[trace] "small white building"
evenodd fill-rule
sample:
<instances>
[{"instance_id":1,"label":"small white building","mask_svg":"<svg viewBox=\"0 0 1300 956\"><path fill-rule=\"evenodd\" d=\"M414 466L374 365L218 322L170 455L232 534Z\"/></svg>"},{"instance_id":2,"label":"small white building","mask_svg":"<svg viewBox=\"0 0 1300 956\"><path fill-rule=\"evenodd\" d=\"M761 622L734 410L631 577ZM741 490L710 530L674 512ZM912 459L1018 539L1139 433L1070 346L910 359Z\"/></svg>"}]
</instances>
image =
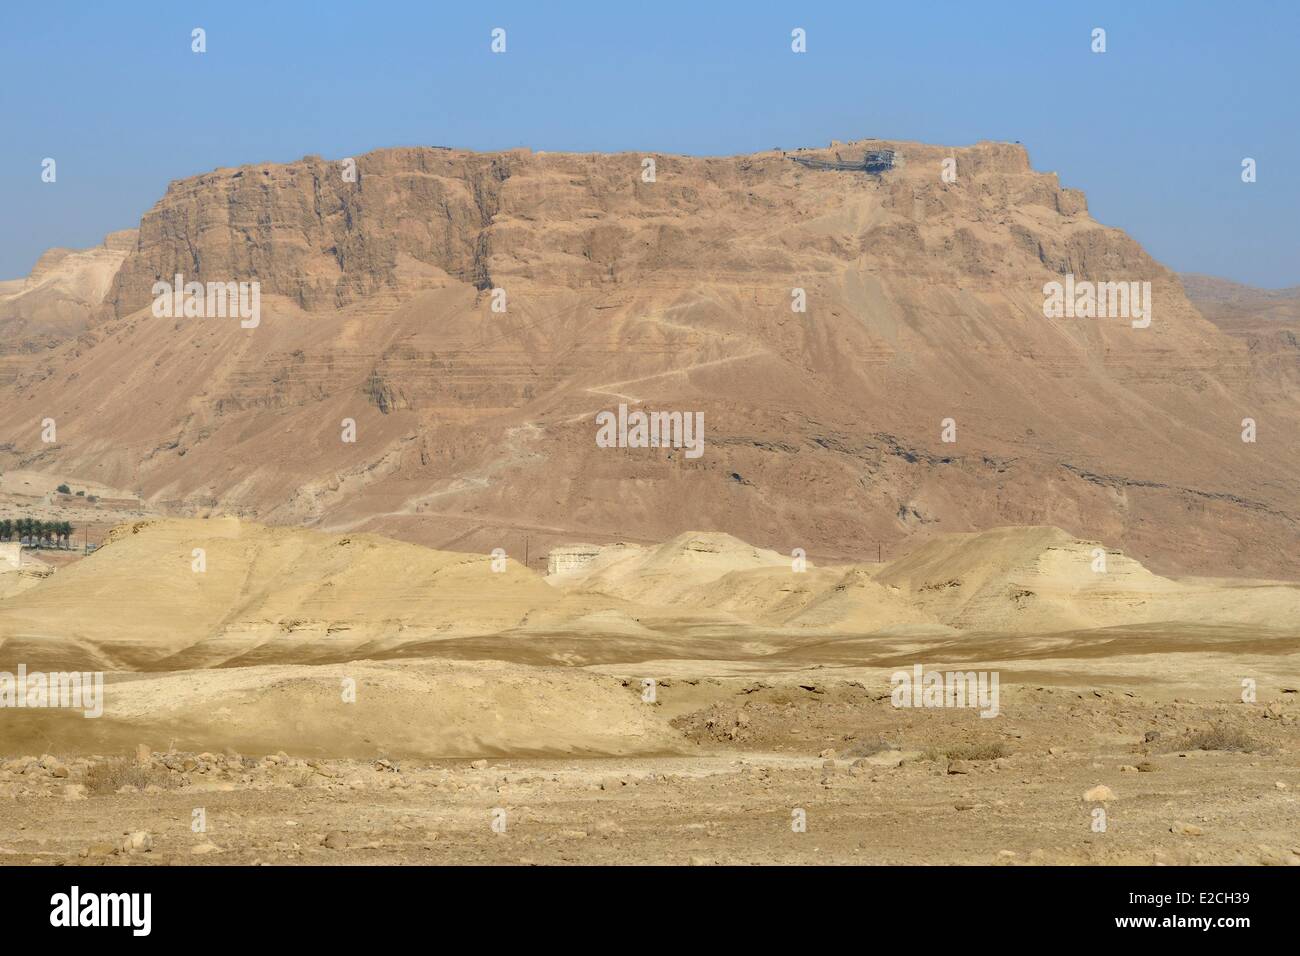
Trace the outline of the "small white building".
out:
<instances>
[{"instance_id":1,"label":"small white building","mask_svg":"<svg viewBox=\"0 0 1300 956\"><path fill-rule=\"evenodd\" d=\"M547 575L560 575L577 572L587 566L596 556L600 550L600 546L585 544L558 546L549 551L547 562Z\"/></svg>"}]
</instances>

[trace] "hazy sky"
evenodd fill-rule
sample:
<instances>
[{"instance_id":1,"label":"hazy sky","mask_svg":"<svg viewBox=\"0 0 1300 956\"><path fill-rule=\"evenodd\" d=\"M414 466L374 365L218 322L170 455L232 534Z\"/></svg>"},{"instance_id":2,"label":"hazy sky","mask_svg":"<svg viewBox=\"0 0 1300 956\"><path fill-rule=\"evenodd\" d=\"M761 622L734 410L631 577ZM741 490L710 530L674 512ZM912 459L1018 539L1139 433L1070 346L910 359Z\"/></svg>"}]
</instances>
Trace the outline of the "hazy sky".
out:
<instances>
[{"instance_id":1,"label":"hazy sky","mask_svg":"<svg viewBox=\"0 0 1300 956\"><path fill-rule=\"evenodd\" d=\"M24 275L46 247L94 245L110 230L132 227L172 181L218 167L315 155L336 158L394 145L729 154L871 136L961 145L986 139L1022 141L1036 169L1058 171L1064 185L1085 189L1095 219L1126 229L1167 266L1268 286L1300 284L1300 2L951 2L745 3L695 2L510 3L364 2L79 3L6 1L0 9L0 279ZM1258 182L1245 185L1240 178L1243 157L1257 160ZM792 28L807 30L808 53L790 52ZM193 27L207 29L207 53L190 52ZM504 56L489 51L492 28L507 30ZM1090 52L1092 28L1107 30L1107 53ZM57 160L57 183L40 181L43 158Z\"/></svg>"}]
</instances>

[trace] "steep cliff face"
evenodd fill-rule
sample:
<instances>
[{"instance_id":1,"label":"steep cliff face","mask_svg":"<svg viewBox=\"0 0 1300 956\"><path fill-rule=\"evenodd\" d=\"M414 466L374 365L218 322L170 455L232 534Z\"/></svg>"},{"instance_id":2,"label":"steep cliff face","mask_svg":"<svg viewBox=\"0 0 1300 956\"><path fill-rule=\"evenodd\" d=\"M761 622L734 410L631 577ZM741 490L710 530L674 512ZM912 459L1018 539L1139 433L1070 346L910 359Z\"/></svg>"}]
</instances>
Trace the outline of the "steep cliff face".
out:
<instances>
[{"instance_id":1,"label":"steep cliff face","mask_svg":"<svg viewBox=\"0 0 1300 956\"><path fill-rule=\"evenodd\" d=\"M882 175L805 168L778 151L728 158L392 149L356 157L354 183L336 161L226 169L175 184L145 219L107 295L107 316L12 387L0 419L10 464L76 467L78 474L134 488L178 513L230 510L272 521L374 530L454 549L504 547L515 557L561 541L662 540L686 529L718 529L785 553L870 558L911 538L1011 524L1048 524L1119 545L1157 570L1296 575L1296 397L1257 375L1244 344L1217 330L1188 303L1177 277L1150 259L1129 236L1091 220L1082 195L1033 170L1020 146L986 143L960 149L866 140L798 154L831 159L891 147L897 163ZM154 281L260 282L263 318L254 330L227 319L155 319L149 312ZM619 408L704 413L706 450L696 459L679 448L599 448L594 416ZM1044 283L1150 282L1150 319L1044 317ZM40 445L32 420L38 410L61 419L59 445ZM1258 422L1258 442L1240 441L1245 417ZM356 442L344 441L344 418L356 421ZM654 182L642 178L645 158L654 158Z\"/></svg>"},{"instance_id":2,"label":"steep cliff face","mask_svg":"<svg viewBox=\"0 0 1300 956\"><path fill-rule=\"evenodd\" d=\"M1034 219L1043 213L1068 221L1087 214L1082 194L1058 188L1054 176L1031 172L1023 148L984 143L967 151L911 146L908 161L927 166L920 176L891 172L885 183L857 174L810 172L776 152L740 158L656 157L655 182L642 181L642 155L536 154L526 151L487 155L432 148L391 149L357 157L353 169L313 157L285 166L240 167L177 182L141 221L139 247L119 271L110 298L119 317L148 306L153 282L179 274L202 281L257 278L267 294L282 294L307 311L334 309L381 291L417 288L445 275L487 289L493 270L563 288L578 288L656 273L720 265L733 275L767 276L771 270L824 272L848 255L863 254L911 273L990 275L1027 257L1075 271L1142 253L1124 236L1103 229L1060 241ZM849 230L807 221L833 212L824 202L846 188L852 193L869 192L875 200L872 221L839 223ZM939 182L939 162L954 152L961 154L961 173L972 189ZM995 226L1016 248L1003 251L970 227ZM836 146L827 155L853 155L877 143ZM1023 212L1025 220L1007 223L996 210ZM956 233L942 228L955 220L967 225Z\"/></svg>"},{"instance_id":3,"label":"steep cliff face","mask_svg":"<svg viewBox=\"0 0 1300 956\"><path fill-rule=\"evenodd\" d=\"M431 149L397 149L358 158L353 181L345 180L342 166L313 157L285 166L261 166L224 170L172 184L162 201L141 220L139 249L122 267L110 297L118 316L134 312L152 302L152 283L180 274L198 281L240 279L261 281L263 294L281 294L308 311L336 308L381 291L401 289L404 264L470 280L478 273L482 234L494 214L501 183L508 177L512 159Z\"/></svg>"}]
</instances>

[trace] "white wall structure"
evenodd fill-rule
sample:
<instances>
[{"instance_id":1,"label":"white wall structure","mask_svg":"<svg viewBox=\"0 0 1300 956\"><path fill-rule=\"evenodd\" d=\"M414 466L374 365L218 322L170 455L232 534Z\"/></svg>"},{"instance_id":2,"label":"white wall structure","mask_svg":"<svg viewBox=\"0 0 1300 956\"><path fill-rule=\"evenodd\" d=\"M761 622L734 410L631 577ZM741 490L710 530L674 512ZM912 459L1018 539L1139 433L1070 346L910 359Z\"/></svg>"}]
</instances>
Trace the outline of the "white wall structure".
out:
<instances>
[{"instance_id":1,"label":"white wall structure","mask_svg":"<svg viewBox=\"0 0 1300 956\"><path fill-rule=\"evenodd\" d=\"M578 544L562 546L554 548L548 553L547 575L560 575L580 570L592 561L599 551L599 547L595 545Z\"/></svg>"}]
</instances>

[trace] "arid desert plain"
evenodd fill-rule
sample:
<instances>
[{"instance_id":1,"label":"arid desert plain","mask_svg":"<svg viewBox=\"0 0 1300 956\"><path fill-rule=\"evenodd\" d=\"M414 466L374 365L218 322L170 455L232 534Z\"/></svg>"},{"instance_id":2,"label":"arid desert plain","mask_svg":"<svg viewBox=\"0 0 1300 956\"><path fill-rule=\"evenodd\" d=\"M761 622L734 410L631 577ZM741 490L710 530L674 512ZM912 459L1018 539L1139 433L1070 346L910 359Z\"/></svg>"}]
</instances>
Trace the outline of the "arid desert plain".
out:
<instances>
[{"instance_id":1,"label":"arid desert plain","mask_svg":"<svg viewBox=\"0 0 1300 956\"><path fill-rule=\"evenodd\" d=\"M234 519L147 519L121 527L97 553L42 579L3 572L1 668L49 672L104 671L100 718L58 708L8 710L0 789L0 861L19 864L318 863L1266 863L1300 863L1299 641L1295 629L1300 588L1263 581L1170 580L1104 547L1107 574L1093 572L1095 544L1046 527L941 537L892 562L793 569L791 558L715 533L684 534L660 545L573 548L586 562L545 576L488 556L436 551L375 536L270 528ZM962 707L918 706L897 675L917 668L968 679L994 674ZM206 571L192 571L194 548L205 554Z\"/></svg>"},{"instance_id":2,"label":"arid desert plain","mask_svg":"<svg viewBox=\"0 0 1300 956\"><path fill-rule=\"evenodd\" d=\"M0 286L0 863L46 865L428 863L1300 864L1300 295L1170 271L1010 142L954 147L868 139L726 157L660 155L651 181L641 155L409 148L220 169L174 182L138 224L89 249L47 251L29 276ZM1057 314L1047 289L1087 284L1112 305L1132 286L1131 315ZM666 423L665 441L633 441L644 414Z\"/></svg>"}]
</instances>

